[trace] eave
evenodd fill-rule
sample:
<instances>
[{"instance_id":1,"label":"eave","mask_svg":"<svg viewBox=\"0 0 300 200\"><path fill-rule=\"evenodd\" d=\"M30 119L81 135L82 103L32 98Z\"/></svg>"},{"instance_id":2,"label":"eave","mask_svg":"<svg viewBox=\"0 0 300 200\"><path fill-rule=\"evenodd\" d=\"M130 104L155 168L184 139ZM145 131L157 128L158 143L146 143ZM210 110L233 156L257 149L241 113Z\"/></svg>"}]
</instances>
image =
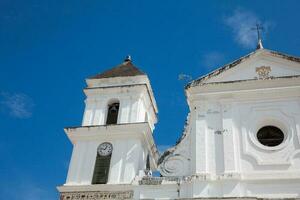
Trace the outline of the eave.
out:
<instances>
[{"instance_id":1,"label":"eave","mask_svg":"<svg viewBox=\"0 0 300 200\"><path fill-rule=\"evenodd\" d=\"M223 95L224 97L230 95L230 96L243 95L250 96L248 95L252 94L256 96L259 94L267 94L269 93L274 95L272 96L282 96L283 94L288 95L288 93L296 97L300 95L300 75L294 76L273 77L264 80L260 79L254 79L234 81L222 82L204 83L196 87L192 87L185 91L188 100L188 104L193 101L198 99L207 98L211 98Z\"/></svg>"}]
</instances>

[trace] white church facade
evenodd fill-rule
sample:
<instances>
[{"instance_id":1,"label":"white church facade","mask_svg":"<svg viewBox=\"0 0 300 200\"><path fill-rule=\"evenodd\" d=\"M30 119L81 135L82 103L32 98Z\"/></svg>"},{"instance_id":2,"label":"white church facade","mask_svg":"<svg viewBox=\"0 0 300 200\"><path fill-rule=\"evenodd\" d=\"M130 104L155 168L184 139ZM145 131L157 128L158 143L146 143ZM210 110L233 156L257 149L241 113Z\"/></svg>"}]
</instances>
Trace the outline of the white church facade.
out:
<instances>
[{"instance_id":1,"label":"white church facade","mask_svg":"<svg viewBox=\"0 0 300 200\"><path fill-rule=\"evenodd\" d=\"M267 198L278 199L300 198L300 58L260 47L249 54L189 83L185 88L189 111L183 134L178 143L162 154L158 153L152 134L156 124L158 110L148 77L133 64L129 57L122 64L112 69L87 79L87 87L83 90L86 96L84 116L81 126L64 129L73 146L73 150L66 181L62 186L58 186L61 200L131 199L204 199L208 198L247 199ZM153 177L151 171L160 171L161 177Z\"/></svg>"}]
</instances>

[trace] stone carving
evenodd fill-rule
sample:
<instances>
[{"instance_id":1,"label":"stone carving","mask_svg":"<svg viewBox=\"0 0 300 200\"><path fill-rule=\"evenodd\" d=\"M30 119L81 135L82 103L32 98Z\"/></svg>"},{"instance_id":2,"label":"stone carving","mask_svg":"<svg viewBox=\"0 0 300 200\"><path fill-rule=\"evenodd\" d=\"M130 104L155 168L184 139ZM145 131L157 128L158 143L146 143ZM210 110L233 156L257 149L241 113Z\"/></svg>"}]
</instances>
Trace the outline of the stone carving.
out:
<instances>
[{"instance_id":1,"label":"stone carving","mask_svg":"<svg viewBox=\"0 0 300 200\"><path fill-rule=\"evenodd\" d=\"M189 177L146 177L148 176L144 177L140 180L139 179L139 184L142 185L161 185L163 181L173 182L177 182L177 183L183 180L187 181L190 180Z\"/></svg>"},{"instance_id":2,"label":"stone carving","mask_svg":"<svg viewBox=\"0 0 300 200\"><path fill-rule=\"evenodd\" d=\"M183 133L179 140L177 141L175 146L170 148L166 151L163 154L158 160L159 170L162 175L166 177L178 176L183 177L181 176L185 176L189 173L190 167L190 157L189 153L190 151L190 143L189 136L190 138L191 127L189 123L190 121L190 115L189 113L185 124Z\"/></svg>"},{"instance_id":3,"label":"stone carving","mask_svg":"<svg viewBox=\"0 0 300 200\"><path fill-rule=\"evenodd\" d=\"M87 192L64 192L60 194L60 200L97 200L108 199L106 200L115 199L133 199L133 191L91 191Z\"/></svg>"},{"instance_id":4,"label":"stone carving","mask_svg":"<svg viewBox=\"0 0 300 200\"><path fill-rule=\"evenodd\" d=\"M186 175L188 171L189 163L188 164L189 159L181 155L177 154L172 154L168 156L167 156L160 165L160 171L163 176L182 176Z\"/></svg>"},{"instance_id":5,"label":"stone carving","mask_svg":"<svg viewBox=\"0 0 300 200\"><path fill-rule=\"evenodd\" d=\"M262 67L257 67L256 70L257 75L258 73L259 79L263 79L263 80L268 78L270 77L269 74L271 71L271 67L267 66L260 66Z\"/></svg>"},{"instance_id":6,"label":"stone carving","mask_svg":"<svg viewBox=\"0 0 300 200\"><path fill-rule=\"evenodd\" d=\"M144 177L140 180L139 179L139 184L142 185L159 185L161 184L163 179L159 177L146 177L148 176Z\"/></svg>"}]
</instances>

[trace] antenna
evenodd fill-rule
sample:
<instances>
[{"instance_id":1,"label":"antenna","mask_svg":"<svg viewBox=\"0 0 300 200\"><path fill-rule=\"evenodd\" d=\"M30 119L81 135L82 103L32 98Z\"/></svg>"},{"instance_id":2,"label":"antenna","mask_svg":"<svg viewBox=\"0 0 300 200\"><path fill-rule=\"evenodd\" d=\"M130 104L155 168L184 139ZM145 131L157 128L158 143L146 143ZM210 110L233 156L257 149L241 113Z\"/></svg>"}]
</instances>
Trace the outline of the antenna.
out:
<instances>
[{"instance_id":1,"label":"antenna","mask_svg":"<svg viewBox=\"0 0 300 200\"><path fill-rule=\"evenodd\" d=\"M193 78L189 75L183 74L179 74L178 76L178 80L184 80L191 81L192 79Z\"/></svg>"}]
</instances>

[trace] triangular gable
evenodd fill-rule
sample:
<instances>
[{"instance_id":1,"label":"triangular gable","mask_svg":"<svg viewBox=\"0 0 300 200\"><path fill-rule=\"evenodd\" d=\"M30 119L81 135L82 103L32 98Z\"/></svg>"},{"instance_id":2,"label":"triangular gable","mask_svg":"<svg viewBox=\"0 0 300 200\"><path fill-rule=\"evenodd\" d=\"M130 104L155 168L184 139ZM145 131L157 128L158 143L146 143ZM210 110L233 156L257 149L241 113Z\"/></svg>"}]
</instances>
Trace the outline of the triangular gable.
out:
<instances>
[{"instance_id":1,"label":"triangular gable","mask_svg":"<svg viewBox=\"0 0 300 200\"><path fill-rule=\"evenodd\" d=\"M267 78L281 77L296 76L300 76L300 58L269 50L265 49L259 49L230 63L215 70L210 73L195 80L188 84L187 87L210 83L219 82L232 82L236 81L256 79Z\"/></svg>"}]
</instances>

